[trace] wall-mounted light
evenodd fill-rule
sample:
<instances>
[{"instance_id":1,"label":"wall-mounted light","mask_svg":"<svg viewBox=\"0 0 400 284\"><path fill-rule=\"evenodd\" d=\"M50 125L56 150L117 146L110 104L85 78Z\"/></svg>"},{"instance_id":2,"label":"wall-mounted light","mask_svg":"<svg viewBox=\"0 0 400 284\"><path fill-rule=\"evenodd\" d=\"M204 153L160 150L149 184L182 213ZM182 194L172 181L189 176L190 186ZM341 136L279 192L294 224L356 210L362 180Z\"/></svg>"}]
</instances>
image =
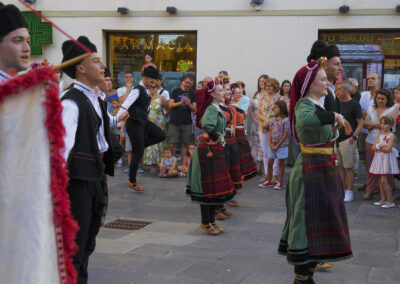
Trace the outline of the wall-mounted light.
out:
<instances>
[{"instance_id":1,"label":"wall-mounted light","mask_svg":"<svg viewBox=\"0 0 400 284\"><path fill-rule=\"evenodd\" d=\"M117 10L118 13L123 14L128 14L129 13L129 9L125 7L118 7Z\"/></svg>"},{"instance_id":2,"label":"wall-mounted light","mask_svg":"<svg viewBox=\"0 0 400 284\"><path fill-rule=\"evenodd\" d=\"M350 7L347 5L343 5L339 7L339 12L342 13L348 13L350 11Z\"/></svg>"},{"instance_id":3,"label":"wall-mounted light","mask_svg":"<svg viewBox=\"0 0 400 284\"><path fill-rule=\"evenodd\" d=\"M254 8L256 9L254 10L260 11L261 9L261 5L263 4L264 0L251 0L250 5Z\"/></svg>"},{"instance_id":4,"label":"wall-mounted light","mask_svg":"<svg viewBox=\"0 0 400 284\"><path fill-rule=\"evenodd\" d=\"M178 10L177 8L172 6L168 6L167 8L166 6L166 12L170 14L176 14Z\"/></svg>"}]
</instances>

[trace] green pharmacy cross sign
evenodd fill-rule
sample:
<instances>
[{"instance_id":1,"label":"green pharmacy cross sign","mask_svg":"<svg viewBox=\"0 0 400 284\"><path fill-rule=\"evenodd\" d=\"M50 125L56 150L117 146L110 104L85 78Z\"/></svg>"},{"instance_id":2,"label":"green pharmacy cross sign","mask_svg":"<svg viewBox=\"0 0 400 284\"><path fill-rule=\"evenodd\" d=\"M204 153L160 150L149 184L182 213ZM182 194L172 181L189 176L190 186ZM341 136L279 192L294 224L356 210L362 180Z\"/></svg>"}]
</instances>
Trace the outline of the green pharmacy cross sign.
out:
<instances>
[{"instance_id":1,"label":"green pharmacy cross sign","mask_svg":"<svg viewBox=\"0 0 400 284\"><path fill-rule=\"evenodd\" d=\"M30 11L22 11L23 16L28 24L28 28L31 39L30 48L31 46L31 56L39 56L43 54L43 50L42 49L43 45L48 45L53 43L53 32L52 27L48 22L43 22L39 16L34 13Z\"/></svg>"}]
</instances>

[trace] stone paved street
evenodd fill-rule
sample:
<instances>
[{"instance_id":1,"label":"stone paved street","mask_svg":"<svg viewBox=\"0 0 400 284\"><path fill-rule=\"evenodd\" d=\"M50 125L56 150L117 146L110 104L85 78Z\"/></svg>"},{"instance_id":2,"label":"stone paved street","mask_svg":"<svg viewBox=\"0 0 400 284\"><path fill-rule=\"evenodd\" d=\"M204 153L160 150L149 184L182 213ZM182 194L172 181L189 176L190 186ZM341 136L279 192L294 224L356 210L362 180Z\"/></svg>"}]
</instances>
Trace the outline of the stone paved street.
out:
<instances>
[{"instance_id":1,"label":"stone paved street","mask_svg":"<svg viewBox=\"0 0 400 284\"><path fill-rule=\"evenodd\" d=\"M269 283L273 284L292 283L292 266L288 265L285 258L277 254L277 248L285 216L285 190L261 189L257 187L258 177L245 185L245 191L237 198L243 205L238 208L228 208L235 213L233 217L220 223L227 232L217 236L206 235L199 227L200 217L199 206L191 203L184 193L185 187L185 179L161 179L154 173L139 174L139 182L147 190L143 193L131 192L125 185L127 177L122 168L117 168L116 176L109 180L110 190L110 200L107 223L118 218L151 221L151 224L137 231L125 231L102 228L97 239L97 249L90 259L89 272L89 283L96 284L148 283L152 284L177 283L193 284L210 283L237 283L246 284ZM400 283L400 208L383 209L373 206L373 201L361 201L362 192L355 192L355 201L346 205L354 254L353 258L336 264L330 271L316 273L315 278L316 283L344 283L348 284L365 283ZM361 169L357 185L365 178Z\"/></svg>"}]
</instances>

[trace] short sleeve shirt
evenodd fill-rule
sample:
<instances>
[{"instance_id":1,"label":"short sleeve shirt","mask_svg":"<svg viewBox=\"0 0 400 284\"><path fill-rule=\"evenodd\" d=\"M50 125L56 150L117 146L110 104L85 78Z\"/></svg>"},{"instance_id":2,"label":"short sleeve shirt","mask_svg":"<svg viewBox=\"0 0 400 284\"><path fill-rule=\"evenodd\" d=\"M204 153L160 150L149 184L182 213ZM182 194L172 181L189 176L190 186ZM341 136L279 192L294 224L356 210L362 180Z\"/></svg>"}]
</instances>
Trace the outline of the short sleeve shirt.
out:
<instances>
[{"instance_id":1,"label":"short sleeve shirt","mask_svg":"<svg viewBox=\"0 0 400 284\"><path fill-rule=\"evenodd\" d=\"M183 125L192 124L192 113L190 109L185 103L181 105L171 109L171 111L170 124L177 125ZM170 98L172 101L173 99L175 103L182 101L180 100L185 96L189 98L191 103L195 103L196 99L195 94L191 90L187 91L183 91L181 88L177 88L170 94Z\"/></svg>"},{"instance_id":2,"label":"short sleeve shirt","mask_svg":"<svg viewBox=\"0 0 400 284\"><path fill-rule=\"evenodd\" d=\"M348 121L351 126L353 133L357 127L357 119L363 118L363 116L360 104L356 101L356 100L352 99L350 101L346 102L340 102L340 114L344 116L344 118ZM338 141L342 141L347 139L351 137L353 135L347 135L346 136L345 131L343 126L339 131L339 136Z\"/></svg>"},{"instance_id":3,"label":"short sleeve shirt","mask_svg":"<svg viewBox=\"0 0 400 284\"><path fill-rule=\"evenodd\" d=\"M163 164L165 164L167 170L171 169L173 165L177 160L177 158L173 156L169 159L163 158L162 161Z\"/></svg>"},{"instance_id":4,"label":"short sleeve shirt","mask_svg":"<svg viewBox=\"0 0 400 284\"><path fill-rule=\"evenodd\" d=\"M290 127L289 124L289 120L286 116L286 118L278 119L276 117L272 117L270 120L271 140L272 144L275 145L281 140L285 132L289 132ZM285 141L279 146L287 146L288 144L288 140L286 137Z\"/></svg>"}]
</instances>

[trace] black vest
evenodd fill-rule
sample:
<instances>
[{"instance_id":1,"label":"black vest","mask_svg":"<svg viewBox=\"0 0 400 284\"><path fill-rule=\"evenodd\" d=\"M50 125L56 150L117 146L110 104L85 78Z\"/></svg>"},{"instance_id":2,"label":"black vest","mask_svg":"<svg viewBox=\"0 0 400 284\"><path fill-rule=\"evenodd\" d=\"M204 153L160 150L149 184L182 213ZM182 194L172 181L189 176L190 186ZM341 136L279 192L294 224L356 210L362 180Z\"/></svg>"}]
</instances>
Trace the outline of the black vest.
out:
<instances>
[{"instance_id":1,"label":"black vest","mask_svg":"<svg viewBox=\"0 0 400 284\"><path fill-rule=\"evenodd\" d=\"M97 133L101 125L101 119L96 112L91 102L84 93L72 87L62 98L62 100L68 99L73 101L77 104L79 111L78 125L76 130L75 143L70 153L67 161L68 165L69 176L71 179L95 181L101 180L103 173L113 176L114 174L114 169L113 156L111 146L109 119L105 104L100 98L99 101L103 117L104 125L104 134L109 147L108 151L104 153L104 156L102 160L98 147L97 138Z\"/></svg>"},{"instance_id":2,"label":"black vest","mask_svg":"<svg viewBox=\"0 0 400 284\"><path fill-rule=\"evenodd\" d=\"M324 106L325 110L335 112L340 113L340 108L339 99L337 99L333 93L328 89L328 94L325 98Z\"/></svg>"},{"instance_id":3,"label":"black vest","mask_svg":"<svg viewBox=\"0 0 400 284\"><path fill-rule=\"evenodd\" d=\"M147 93L144 87L139 84L133 88L139 90L139 96L135 102L130 106L128 110L129 114L129 119L135 120L139 121L144 122L148 120L148 109L151 102L151 98Z\"/></svg>"}]
</instances>

